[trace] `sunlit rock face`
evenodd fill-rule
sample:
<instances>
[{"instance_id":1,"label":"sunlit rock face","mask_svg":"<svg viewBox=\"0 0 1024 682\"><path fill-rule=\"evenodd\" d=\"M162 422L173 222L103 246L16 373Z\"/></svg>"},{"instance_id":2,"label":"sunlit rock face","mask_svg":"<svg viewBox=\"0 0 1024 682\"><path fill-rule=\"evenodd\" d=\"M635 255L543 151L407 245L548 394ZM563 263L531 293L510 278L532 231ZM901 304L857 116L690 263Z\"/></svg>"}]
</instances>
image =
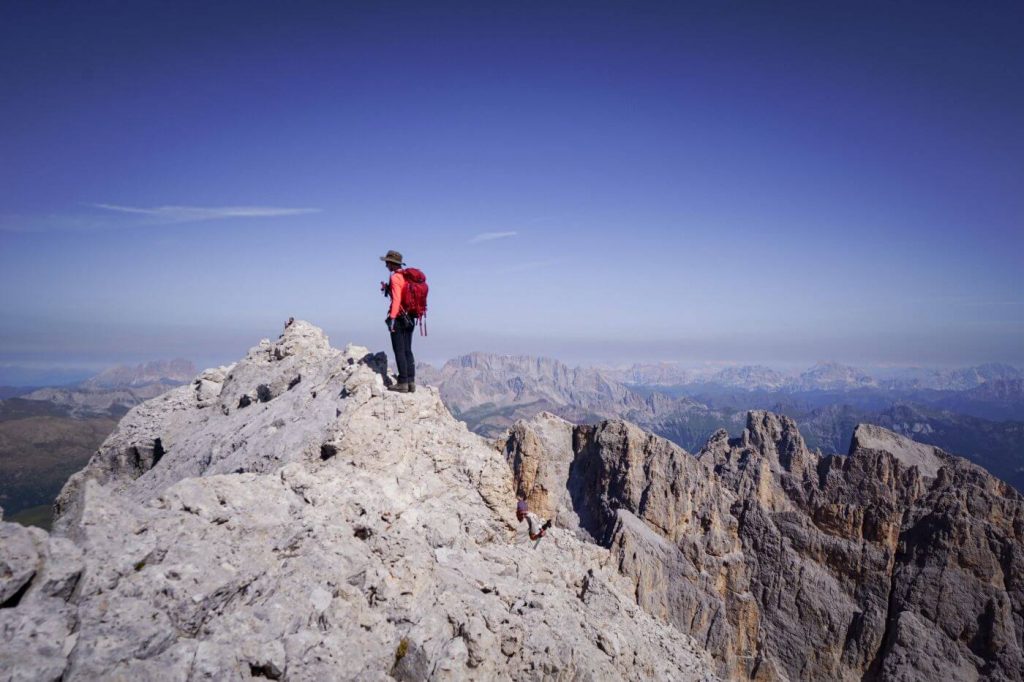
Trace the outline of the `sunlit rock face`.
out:
<instances>
[{"instance_id":1,"label":"sunlit rock face","mask_svg":"<svg viewBox=\"0 0 1024 682\"><path fill-rule=\"evenodd\" d=\"M259 678L290 680L553 679L712 679L714 663L692 638L637 606L632 580L619 574L608 550L557 527L537 546L515 522L515 479L500 453L448 413L435 390L423 388L412 394L387 393L386 358L355 346L333 349L322 331L300 320L275 341L262 341L235 365L204 371L191 382L131 410L86 467L69 481L60 497L54 534L0 522L0 666L4 679L233 680Z\"/></svg>"},{"instance_id":2,"label":"sunlit rock face","mask_svg":"<svg viewBox=\"0 0 1024 682\"><path fill-rule=\"evenodd\" d=\"M712 653L722 676L764 679L973 679L1020 679L1024 676L1021 541L1024 505L1017 492L971 463L871 425L858 427L848 456L821 456L808 450L793 420L766 412L751 412L738 439L717 432L696 457L623 421L609 421L593 426L576 426L544 416L516 424L498 444L513 469L518 493L544 509L558 508L557 524L608 547L620 572L634 582L634 599L648 612L698 640Z\"/></svg>"}]
</instances>

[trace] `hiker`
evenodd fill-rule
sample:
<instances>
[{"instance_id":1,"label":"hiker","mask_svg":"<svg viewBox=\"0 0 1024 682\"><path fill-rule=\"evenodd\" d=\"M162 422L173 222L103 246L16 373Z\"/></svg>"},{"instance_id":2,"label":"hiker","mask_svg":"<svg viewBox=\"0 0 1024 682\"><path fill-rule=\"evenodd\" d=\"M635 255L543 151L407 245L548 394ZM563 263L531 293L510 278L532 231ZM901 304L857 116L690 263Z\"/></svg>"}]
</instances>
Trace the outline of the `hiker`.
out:
<instances>
[{"instance_id":1,"label":"hiker","mask_svg":"<svg viewBox=\"0 0 1024 682\"><path fill-rule=\"evenodd\" d=\"M387 388L391 391L402 392L415 392L415 362L412 350L412 339L417 320L421 320L421 334L425 334L425 322L427 291L426 278L421 271L413 268L403 269L402 254L390 249L386 255L380 257L391 274L388 283L381 282L381 289L386 297L390 297L390 305L386 323L390 332L398 374L397 383Z\"/></svg>"},{"instance_id":2,"label":"hiker","mask_svg":"<svg viewBox=\"0 0 1024 682\"><path fill-rule=\"evenodd\" d=\"M551 528L552 522L549 518L542 526L539 518L534 514L528 510L528 506L526 500L519 500L517 505L516 518L520 523L525 519L528 524L529 534L530 540L538 540L545 536L547 529Z\"/></svg>"}]
</instances>

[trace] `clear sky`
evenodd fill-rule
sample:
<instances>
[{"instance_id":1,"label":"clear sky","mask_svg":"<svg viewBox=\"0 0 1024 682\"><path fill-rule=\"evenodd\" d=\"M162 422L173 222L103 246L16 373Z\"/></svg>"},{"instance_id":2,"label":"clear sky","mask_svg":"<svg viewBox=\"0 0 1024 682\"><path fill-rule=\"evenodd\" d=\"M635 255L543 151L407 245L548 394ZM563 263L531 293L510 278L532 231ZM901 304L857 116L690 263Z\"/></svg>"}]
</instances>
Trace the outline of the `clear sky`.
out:
<instances>
[{"instance_id":1,"label":"clear sky","mask_svg":"<svg viewBox=\"0 0 1024 682\"><path fill-rule=\"evenodd\" d=\"M1019 2L581 3L30 2L17 0L0 8L0 366L79 366L182 356L203 364L233 360L293 314L323 326L335 342L387 348L379 255L393 247L428 274L432 288L429 338L416 341L417 356L434 361L472 350L553 355L573 362L641 360L965 364L993 360L1024 364L1024 4Z\"/></svg>"}]
</instances>

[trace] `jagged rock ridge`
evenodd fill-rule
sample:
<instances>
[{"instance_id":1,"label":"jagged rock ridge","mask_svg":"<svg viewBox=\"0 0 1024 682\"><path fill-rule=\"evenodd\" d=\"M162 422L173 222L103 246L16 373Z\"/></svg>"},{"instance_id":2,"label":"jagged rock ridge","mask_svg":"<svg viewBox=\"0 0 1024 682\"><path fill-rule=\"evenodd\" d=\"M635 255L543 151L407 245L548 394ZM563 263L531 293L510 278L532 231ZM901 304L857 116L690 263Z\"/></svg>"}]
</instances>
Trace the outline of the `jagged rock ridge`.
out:
<instances>
[{"instance_id":1,"label":"jagged rock ridge","mask_svg":"<svg viewBox=\"0 0 1024 682\"><path fill-rule=\"evenodd\" d=\"M334 350L318 328L297 321L275 342L263 341L236 365L205 371L194 381L132 409L86 468L70 480L59 500L54 534L3 522L0 529L0 668L8 679L128 680L339 679L709 679L711 662L689 637L638 608L630 584L609 565L609 552L557 528L535 549L510 517L515 504L511 471L494 448L451 417L434 389L399 395L385 392L384 358L355 346Z\"/></svg>"},{"instance_id":2,"label":"jagged rock ridge","mask_svg":"<svg viewBox=\"0 0 1024 682\"><path fill-rule=\"evenodd\" d=\"M967 461L877 427L859 426L848 456L822 456L808 451L793 421L767 412L751 412L739 439L718 431L696 457L627 423L613 420L594 426L574 426L548 414L517 424L498 445L516 472L516 490L538 508L557 515L559 525L609 546L621 572L633 578L636 599L646 610L698 639L716 656L723 676L763 679L1022 679L1024 675L1024 543L1024 500L1012 488Z\"/></svg>"}]
</instances>

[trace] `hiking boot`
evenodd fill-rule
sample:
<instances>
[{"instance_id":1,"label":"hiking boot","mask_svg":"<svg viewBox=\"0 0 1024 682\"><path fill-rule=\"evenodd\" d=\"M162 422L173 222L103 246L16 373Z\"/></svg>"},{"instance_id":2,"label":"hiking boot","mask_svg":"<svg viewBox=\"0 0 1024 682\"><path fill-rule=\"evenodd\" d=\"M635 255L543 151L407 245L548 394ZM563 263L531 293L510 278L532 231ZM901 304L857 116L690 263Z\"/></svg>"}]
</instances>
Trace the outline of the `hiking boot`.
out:
<instances>
[{"instance_id":1,"label":"hiking boot","mask_svg":"<svg viewBox=\"0 0 1024 682\"><path fill-rule=\"evenodd\" d=\"M397 392L401 392L405 393L410 392L409 383L398 383L388 387L389 391Z\"/></svg>"},{"instance_id":2,"label":"hiking boot","mask_svg":"<svg viewBox=\"0 0 1024 682\"><path fill-rule=\"evenodd\" d=\"M415 392L416 388L415 382L414 381L410 381L407 385L408 387L408 391L406 392L411 392L409 393Z\"/></svg>"}]
</instances>

